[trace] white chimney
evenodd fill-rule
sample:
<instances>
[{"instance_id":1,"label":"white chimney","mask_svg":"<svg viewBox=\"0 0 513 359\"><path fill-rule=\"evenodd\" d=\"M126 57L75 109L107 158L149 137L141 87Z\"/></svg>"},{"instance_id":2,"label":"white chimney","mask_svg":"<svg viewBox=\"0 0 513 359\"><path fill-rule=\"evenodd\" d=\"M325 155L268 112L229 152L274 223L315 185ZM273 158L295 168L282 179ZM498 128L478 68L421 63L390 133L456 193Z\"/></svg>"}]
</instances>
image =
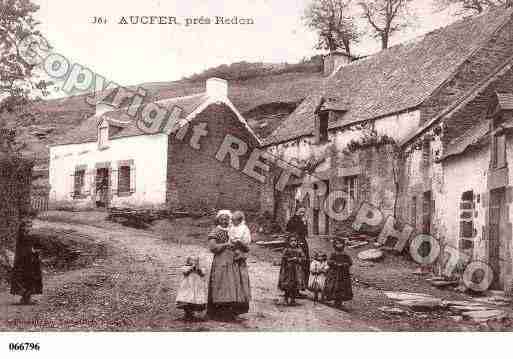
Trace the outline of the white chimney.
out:
<instances>
[{"instance_id":1,"label":"white chimney","mask_svg":"<svg viewBox=\"0 0 513 359\"><path fill-rule=\"evenodd\" d=\"M336 51L338 52L333 52L325 56L324 57L324 61L323 72L324 76L330 76L340 68L347 65L351 63L352 60L350 56L344 52Z\"/></svg>"},{"instance_id":2,"label":"white chimney","mask_svg":"<svg viewBox=\"0 0 513 359\"><path fill-rule=\"evenodd\" d=\"M228 83L226 80L218 78L211 78L206 81L206 91L208 96L215 99L226 99L228 95Z\"/></svg>"},{"instance_id":3,"label":"white chimney","mask_svg":"<svg viewBox=\"0 0 513 359\"><path fill-rule=\"evenodd\" d=\"M116 110L116 108L110 104L106 102L100 102L102 101L96 103L96 105L95 116L99 116L109 111Z\"/></svg>"}]
</instances>

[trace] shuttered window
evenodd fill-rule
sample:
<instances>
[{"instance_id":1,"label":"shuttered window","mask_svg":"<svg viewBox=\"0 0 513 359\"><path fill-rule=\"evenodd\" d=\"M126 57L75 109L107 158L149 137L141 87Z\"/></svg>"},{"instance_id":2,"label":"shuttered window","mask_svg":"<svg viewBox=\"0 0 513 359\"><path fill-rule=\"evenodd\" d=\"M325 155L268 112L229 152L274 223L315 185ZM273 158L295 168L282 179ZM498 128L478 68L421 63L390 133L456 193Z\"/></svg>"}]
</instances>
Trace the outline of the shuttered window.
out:
<instances>
[{"instance_id":1,"label":"shuttered window","mask_svg":"<svg viewBox=\"0 0 513 359\"><path fill-rule=\"evenodd\" d=\"M473 243L472 239L475 235L474 230L474 225L473 221L474 213L474 195L473 191L465 191L462 196L460 206L460 249L473 249Z\"/></svg>"},{"instance_id":2,"label":"shuttered window","mask_svg":"<svg viewBox=\"0 0 513 359\"><path fill-rule=\"evenodd\" d=\"M493 164L495 168L502 168L506 166L506 146L505 135L499 135L494 138L494 143Z\"/></svg>"},{"instance_id":3,"label":"shuttered window","mask_svg":"<svg viewBox=\"0 0 513 359\"><path fill-rule=\"evenodd\" d=\"M424 140L423 143L422 147L423 165L425 168L429 167L431 159L431 148L430 143L428 140Z\"/></svg>"},{"instance_id":4,"label":"shuttered window","mask_svg":"<svg viewBox=\"0 0 513 359\"><path fill-rule=\"evenodd\" d=\"M131 170L130 166L124 165L119 167L118 172L118 192L121 193L130 193L131 189Z\"/></svg>"},{"instance_id":5,"label":"shuttered window","mask_svg":"<svg viewBox=\"0 0 513 359\"><path fill-rule=\"evenodd\" d=\"M84 195L85 191L85 169L76 169L74 175L74 192L73 190L74 197L78 197Z\"/></svg>"}]
</instances>

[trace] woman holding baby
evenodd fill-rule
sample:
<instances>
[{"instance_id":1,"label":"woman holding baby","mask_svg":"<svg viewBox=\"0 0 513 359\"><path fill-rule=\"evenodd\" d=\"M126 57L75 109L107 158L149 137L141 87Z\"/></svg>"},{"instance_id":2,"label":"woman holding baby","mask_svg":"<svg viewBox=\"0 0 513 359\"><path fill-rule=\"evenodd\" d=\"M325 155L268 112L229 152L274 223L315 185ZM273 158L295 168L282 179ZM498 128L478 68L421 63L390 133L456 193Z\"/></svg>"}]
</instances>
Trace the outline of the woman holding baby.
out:
<instances>
[{"instance_id":1,"label":"woman holding baby","mask_svg":"<svg viewBox=\"0 0 513 359\"><path fill-rule=\"evenodd\" d=\"M210 233L208 237L210 250L214 255L210 275L208 290L208 315L212 317L234 318L238 315L249 312L249 303L251 298L249 277L246 260L251 239L249 229L245 224L243 213L238 211L233 214L226 210L220 210L216 216L216 226Z\"/></svg>"}]
</instances>

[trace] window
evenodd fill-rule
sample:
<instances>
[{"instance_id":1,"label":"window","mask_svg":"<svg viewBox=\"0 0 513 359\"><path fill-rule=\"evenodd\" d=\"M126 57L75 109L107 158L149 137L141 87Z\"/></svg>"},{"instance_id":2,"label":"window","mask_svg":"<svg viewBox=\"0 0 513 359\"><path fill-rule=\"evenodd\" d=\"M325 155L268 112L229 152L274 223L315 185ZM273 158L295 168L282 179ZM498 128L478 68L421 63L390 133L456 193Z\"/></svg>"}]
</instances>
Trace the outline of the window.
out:
<instances>
[{"instance_id":1,"label":"window","mask_svg":"<svg viewBox=\"0 0 513 359\"><path fill-rule=\"evenodd\" d=\"M474 211L474 196L473 191L465 191L462 195L460 206L460 249L473 249L473 242L471 239L475 236L473 223Z\"/></svg>"},{"instance_id":2,"label":"window","mask_svg":"<svg viewBox=\"0 0 513 359\"><path fill-rule=\"evenodd\" d=\"M131 171L130 166L124 165L119 167L118 174L118 191L121 195L122 194L130 193L131 186L130 185Z\"/></svg>"},{"instance_id":3,"label":"window","mask_svg":"<svg viewBox=\"0 0 513 359\"><path fill-rule=\"evenodd\" d=\"M349 210L353 210L352 205L353 207L356 203L358 199L357 176L347 176L349 177L344 177L344 191L347 193L348 197L348 202L347 200Z\"/></svg>"},{"instance_id":4,"label":"window","mask_svg":"<svg viewBox=\"0 0 513 359\"><path fill-rule=\"evenodd\" d=\"M98 129L98 146L101 148L103 148L107 146L108 142L109 130L108 125L104 120Z\"/></svg>"},{"instance_id":5,"label":"window","mask_svg":"<svg viewBox=\"0 0 513 359\"><path fill-rule=\"evenodd\" d=\"M423 165L424 165L425 168L429 167L431 154L430 155L431 150L430 145L430 141L428 140L424 140L422 146Z\"/></svg>"},{"instance_id":6,"label":"window","mask_svg":"<svg viewBox=\"0 0 513 359\"><path fill-rule=\"evenodd\" d=\"M74 175L74 189L73 193L75 198L79 197L84 195L85 183L85 169L76 169Z\"/></svg>"},{"instance_id":7,"label":"window","mask_svg":"<svg viewBox=\"0 0 513 359\"><path fill-rule=\"evenodd\" d=\"M505 135L501 134L503 135L498 135L493 137L492 160L492 168L502 168L506 166L506 146Z\"/></svg>"},{"instance_id":8,"label":"window","mask_svg":"<svg viewBox=\"0 0 513 359\"><path fill-rule=\"evenodd\" d=\"M423 230L424 234L430 234L432 227L431 229L432 219L432 215L434 211L434 202L432 199L432 195L431 191L426 191L423 195Z\"/></svg>"},{"instance_id":9,"label":"window","mask_svg":"<svg viewBox=\"0 0 513 359\"><path fill-rule=\"evenodd\" d=\"M319 125L318 142L320 143L324 143L328 141L328 131L329 115L329 111L323 111L319 113L318 117Z\"/></svg>"}]
</instances>

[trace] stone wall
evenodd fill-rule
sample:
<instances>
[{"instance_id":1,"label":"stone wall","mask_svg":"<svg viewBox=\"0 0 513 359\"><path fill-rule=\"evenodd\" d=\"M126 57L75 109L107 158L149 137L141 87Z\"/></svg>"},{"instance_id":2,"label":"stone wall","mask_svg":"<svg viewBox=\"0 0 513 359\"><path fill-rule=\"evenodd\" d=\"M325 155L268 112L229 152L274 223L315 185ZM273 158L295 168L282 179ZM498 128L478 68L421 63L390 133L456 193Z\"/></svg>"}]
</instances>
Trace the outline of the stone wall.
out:
<instances>
[{"instance_id":1,"label":"stone wall","mask_svg":"<svg viewBox=\"0 0 513 359\"><path fill-rule=\"evenodd\" d=\"M198 209L226 208L233 209L252 210L256 211L260 209L260 191L263 184L242 172L251 153L258 144L246 128L238 119L235 113L227 106L223 104L211 104L191 121L183 139L178 139L174 136L169 136L167 191L167 202L169 207L182 207ZM233 167L229 153L222 162L217 159L216 155L227 135L233 136L247 144L248 148L244 155L240 156L236 168ZM200 148L192 148L191 141L194 131L194 126L203 125L207 132L198 142Z\"/></svg>"}]
</instances>

